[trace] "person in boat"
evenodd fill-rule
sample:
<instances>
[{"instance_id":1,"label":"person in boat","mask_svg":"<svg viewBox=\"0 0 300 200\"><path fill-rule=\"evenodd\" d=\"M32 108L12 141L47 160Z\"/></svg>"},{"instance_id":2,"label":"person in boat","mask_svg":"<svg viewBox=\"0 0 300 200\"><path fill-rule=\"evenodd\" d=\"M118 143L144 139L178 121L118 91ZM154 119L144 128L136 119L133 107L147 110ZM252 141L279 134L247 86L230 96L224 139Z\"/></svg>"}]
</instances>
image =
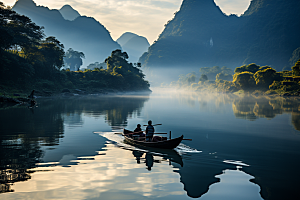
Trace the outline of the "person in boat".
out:
<instances>
[{"instance_id":1,"label":"person in boat","mask_svg":"<svg viewBox=\"0 0 300 200\"><path fill-rule=\"evenodd\" d=\"M146 141L150 141L148 142L152 141L152 140L154 133L155 130L153 126L152 127L152 122L150 119L148 122L148 125L146 129Z\"/></svg>"},{"instance_id":2,"label":"person in boat","mask_svg":"<svg viewBox=\"0 0 300 200\"><path fill-rule=\"evenodd\" d=\"M137 126L135 130L134 129L134 134L137 135L139 135L141 137L145 137L145 135L142 130L141 127L140 123L139 125L138 123Z\"/></svg>"},{"instance_id":3,"label":"person in boat","mask_svg":"<svg viewBox=\"0 0 300 200\"><path fill-rule=\"evenodd\" d=\"M137 126L134 131L135 133L139 133L142 132L141 125L139 124L137 124Z\"/></svg>"},{"instance_id":4,"label":"person in boat","mask_svg":"<svg viewBox=\"0 0 300 200\"><path fill-rule=\"evenodd\" d=\"M34 91L36 90L32 90L31 94L27 97L30 98L32 101L34 98Z\"/></svg>"},{"instance_id":5,"label":"person in boat","mask_svg":"<svg viewBox=\"0 0 300 200\"><path fill-rule=\"evenodd\" d=\"M137 126L133 132L132 131L128 131L124 134L131 138L134 136L132 135L140 135L138 136L143 137L146 135L144 134L143 133L143 132L141 128L141 125L139 124L137 124Z\"/></svg>"},{"instance_id":6,"label":"person in boat","mask_svg":"<svg viewBox=\"0 0 300 200\"><path fill-rule=\"evenodd\" d=\"M30 101L30 107L34 107L36 103L36 101L32 99Z\"/></svg>"}]
</instances>

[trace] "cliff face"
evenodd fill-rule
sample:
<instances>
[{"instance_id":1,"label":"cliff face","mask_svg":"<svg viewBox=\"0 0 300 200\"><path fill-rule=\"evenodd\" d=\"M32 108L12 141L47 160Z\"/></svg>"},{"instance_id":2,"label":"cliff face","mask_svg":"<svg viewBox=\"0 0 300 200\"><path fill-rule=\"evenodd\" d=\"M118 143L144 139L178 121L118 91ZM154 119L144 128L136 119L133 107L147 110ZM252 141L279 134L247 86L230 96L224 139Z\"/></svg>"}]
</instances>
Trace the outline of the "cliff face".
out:
<instances>
[{"instance_id":1,"label":"cliff face","mask_svg":"<svg viewBox=\"0 0 300 200\"><path fill-rule=\"evenodd\" d=\"M296 36L300 26L300 12L297 11L300 6L300 1L296 0L284 1L286 0L253 0L250 5L247 11L240 17L233 15L228 16L223 13L213 0L184 0L179 11L175 14L174 18L167 23L164 30L161 34L158 39L140 59L144 67L174 67L178 66L199 69L199 67L225 66L233 68L254 62L260 65L270 65L275 68L280 70L285 66L289 66L288 62L294 50L300 46L300 38Z\"/></svg>"},{"instance_id":2,"label":"cliff face","mask_svg":"<svg viewBox=\"0 0 300 200\"><path fill-rule=\"evenodd\" d=\"M60 12L60 11L54 9L52 10L46 7L41 6L37 6L32 0L18 0L13 7L13 11L14 10L19 13L27 16L31 18L37 25L45 27L44 31L45 31L46 36L55 36L58 40L64 44L66 50L69 48L73 48L74 50L82 52L85 54L84 65L87 65L91 63L104 61L104 59L110 55L113 50L117 49L121 49L120 45L114 41L112 39L107 29L100 23L93 18L84 16L79 16L75 19L73 21L65 20Z\"/></svg>"}]
</instances>

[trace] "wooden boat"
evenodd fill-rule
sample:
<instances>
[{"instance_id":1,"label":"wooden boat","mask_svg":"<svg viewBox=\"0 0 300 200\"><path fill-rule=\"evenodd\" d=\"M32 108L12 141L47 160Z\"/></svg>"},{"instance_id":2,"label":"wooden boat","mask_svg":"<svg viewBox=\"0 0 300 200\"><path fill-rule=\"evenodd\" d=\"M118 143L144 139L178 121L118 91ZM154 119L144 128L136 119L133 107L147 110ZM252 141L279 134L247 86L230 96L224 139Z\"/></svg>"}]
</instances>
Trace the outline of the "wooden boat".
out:
<instances>
[{"instance_id":1,"label":"wooden boat","mask_svg":"<svg viewBox=\"0 0 300 200\"><path fill-rule=\"evenodd\" d=\"M125 134L129 133L133 133L131 131L124 129L123 132L124 137L126 142L133 145L147 147L155 148L168 149L173 149L177 147L181 142L183 139L183 135L177 138L166 140L154 142L150 142L135 140L134 136L133 138L132 138Z\"/></svg>"}]
</instances>

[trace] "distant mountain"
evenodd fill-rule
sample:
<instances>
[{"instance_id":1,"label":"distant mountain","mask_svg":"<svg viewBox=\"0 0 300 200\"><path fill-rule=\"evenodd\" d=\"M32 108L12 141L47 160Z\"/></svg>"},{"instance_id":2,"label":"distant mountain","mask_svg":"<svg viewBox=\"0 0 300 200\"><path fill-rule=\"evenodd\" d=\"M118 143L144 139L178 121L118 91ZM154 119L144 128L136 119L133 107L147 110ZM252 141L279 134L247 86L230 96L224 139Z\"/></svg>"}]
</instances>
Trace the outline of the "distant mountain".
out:
<instances>
[{"instance_id":1,"label":"distant mountain","mask_svg":"<svg viewBox=\"0 0 300 200\"><path fill-rule=\"evenodd\" d=\"M289 65L289 60L292 56L293 51L300 46L300 39L299 35L300 25L300 0L252 0L248 10L241 16L232 15L228 16L223 13L213 0L183 0L180 10L175 14L174 18L165 25L165 28L157 40L140 59L144 67L157 68L178 67L182 70L193 70L198 71L200 67L225 66L233 69L244 64L255 63L259 65L270 65L278 70Z\"/></svg>"},{"instance_id":2,"label":"distant mountain","mask_svg":"<svg viewBox=\"0 0 300 200\"><path fill-rule=\"evenodd\" d=\"M79 16L75 19L73 21L65 20L60 12L60 11L42 6L38 6L31 0L18 0L13 7L16 12L27 16L31 18L33 22L40 26L44 26L46 36L55 36L58 40L64 44L66 50L72 48L77 51L84 52L86 59L83 59L84 65L82 66L86 66L91 63L99 62L103 62L105 58L109 56L113 50L117 49L121 49L120 45L112 39L107 29L100 23L93 18L84 16Z\"/></svg>"},{"instance_id":3,"label":"distant mountain","mask_svg":"<svg viewBox=\"0 0 300 200\"><path fill-rule=\"evenodd\" d=\"M117 42L122 46L128 42L128 41L134 37L138 37L138 35L134 33L128 32L126 32L122 34L116 41Z\"/></svg>"},{"instance_id":4,"label":"distant mountain","mask_svg":"<svg viewBox=\"0 0 300 200\"><path fill-rule=\"evenodd\" d=\"M129 61L134 63L138 62L139 57L141 57L143 53L147 52L150 45L147 39L147 38L138 35L133 33L127 32L123 34L115 41L118 42L120 44L123 50L124 51L128 53L129 57Z\"/></svg>"},{"instance_id":5,"label":"distant mountain","mask_svg":"<svg viewBox=\"0 0 300 200\"><path fill-rule=\"evenodd\" d=\"M63 17L64 19L72 21L76 19L77 17L81 16L78 12L69 5L64 5L59 11Z\"/></svg>"}]
</instances>

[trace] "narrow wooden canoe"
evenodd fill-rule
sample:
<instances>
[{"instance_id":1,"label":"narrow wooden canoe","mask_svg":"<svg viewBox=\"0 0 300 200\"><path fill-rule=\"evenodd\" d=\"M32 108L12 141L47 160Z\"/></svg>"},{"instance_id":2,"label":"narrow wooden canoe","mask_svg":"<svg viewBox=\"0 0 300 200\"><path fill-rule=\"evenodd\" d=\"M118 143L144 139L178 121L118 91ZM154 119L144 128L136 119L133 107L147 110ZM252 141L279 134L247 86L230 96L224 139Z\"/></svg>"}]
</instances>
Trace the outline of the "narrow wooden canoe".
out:
<instances>
[{"instance_id":1,"label":"narrow wooden canoe","mask_svg":"<svg viewBox=\"0 0 300 200\"><path fill-rule=\"evenodd\" d=\"M123 134L126 142L133 145L140 146L150 147L154 148L169 149L173 149L177 147L181 142L183 139L183 135L177 138L172 139L168 140L161 141L155 142L148 142L135 140L132 138L124 134L129 132L131 132L125 129L124 128Z\"/></svg>"}]
</instances>

